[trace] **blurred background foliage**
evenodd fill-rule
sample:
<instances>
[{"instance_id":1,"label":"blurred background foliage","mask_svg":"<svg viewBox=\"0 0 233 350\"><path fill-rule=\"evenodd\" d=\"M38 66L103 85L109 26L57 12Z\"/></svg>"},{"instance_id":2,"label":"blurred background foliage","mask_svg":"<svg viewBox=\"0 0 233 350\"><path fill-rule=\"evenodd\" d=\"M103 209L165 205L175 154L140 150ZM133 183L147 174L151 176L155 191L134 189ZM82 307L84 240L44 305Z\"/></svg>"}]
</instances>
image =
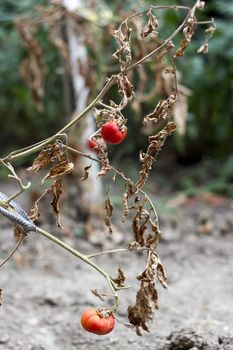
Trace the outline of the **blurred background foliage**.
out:
<instances>
[{"instance_id":1,"label":"blurred background foliage","mask_svg":"<svg viewBox=\"0 0 233 350\"><path fill-rule=\"evenodd\" d=\"M205 183L209 186L213 181L212 190L219 192L233 195L233 158L232 154L233 126L233 49L232 44L233 22L233 4L226 0L209 0L206 5L206 10L198 17L204 21L214 17L218 28L209 43L209 53L205 55L195 53L205 39L204 29L200 26L191 45L183 58L177 60L177 66L182 75L182 84L191 89L192 94L188 99L189 109L187 117L185 135L181 136L177 133L170 139L161 154L165 164L165 169L169 172L169 158L178 166L197 164L199 170L186 177L182 177L178 187L184 190L193 186L197 183ZM43 101L43 110L38 111L32 99L28 88L20 76L20 64L27 54L19 39L14 23L15 17L35 12L34 5L48 5L47 1L22 0L17 2L13 0L1 0L0 9L0 74L1 78L0 91L0 120L1 136L0 141L1 155L33 143L47 137L64 125L67 112L64 94L64 69L62 60L53 44L48 39L48 27L42 26L36 35L42 50L45 62L48 67L45 78L45 95ZM116 48L116 43L110 37L114 27L122 19L122 15L130 11L132 7L140 9L152 1L129 0L124 2L102 0L100 1L90 1L95 9L87 11L87 16L91 18L96 37L92 38L88 47L91 68L96 82L92 89L92 97L100 90L108 71L113 72L118 69L111 56ZM127 159L135 158L139 150L145 148L147 137L141 127L142 115L153 110L156 101L152 99L142 104L142 109L126 109L126 116L130 116L128 122L129 134L123 148L109 148L116 162L123 157ZM161 39L166 38L176 27L182 17L180 13L166 10L158 15L160 27ZM153 75L148 67L148 90L153 84ZM187 1L173 2L179 5L187 5ZM96 26L94 21L102 20L101 26ZM98 15L93 12L98 8ZM215 180L210 180L212 174ZM92 42L97 43L93 48ZM188 5L193 5L191 0Z\"/></svg>"}]
</instances>

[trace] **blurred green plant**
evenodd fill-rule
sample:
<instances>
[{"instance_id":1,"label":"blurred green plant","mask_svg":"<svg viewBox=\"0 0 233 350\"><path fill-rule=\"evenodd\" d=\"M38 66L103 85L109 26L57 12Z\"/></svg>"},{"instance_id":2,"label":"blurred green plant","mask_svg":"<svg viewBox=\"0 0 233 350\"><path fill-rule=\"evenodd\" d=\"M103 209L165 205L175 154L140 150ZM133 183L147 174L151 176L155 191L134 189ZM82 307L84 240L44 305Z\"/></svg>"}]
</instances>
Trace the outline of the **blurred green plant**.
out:
<instances>
[{"instance_id":1,"label":"blurred green plant","mask_svg":"<svg viewBox=\"0 0 233 350\"><path fill-rule=\"evenodd\" d=\"M23 147L47 137L48 135L48 130L56 130L59 126L63 125L64 110L62 98L62 79L59 72L61 67L60 59L55 49L47 39L46 28L42 28L38 34L38 40L41 44L43 51L45 62L49 69L46 75L45 88L46 93L44 99L44 110L40 112L37 111L30 95L29 89L20 76L20 65L26 53L25 49L23 48L15 28L14 23L16 17L31 11L38 2L31 0L26 0L17 2L9 0L2 0L0 6L1 11L0 20L0 44L1 48L0 53L0 74L1 78L0 93L0 112L1 116L0 120L1 136L0 140L1 154L8 153L16 148ZM46 1L40 1L40 4L46 3Z\"/></svg>"},{"instance_id":2,"label":"blurred green plant","mask_svg":"<svg viewBox=\"0 0 233 350\"><path fill-rule=\"evenodd\" d=\"M207 18L206 16L214 16L218 28L209 43L209 53L206 55L194 55L188 50L186 55L180 62L182 73L184 77L184 83L192 89L192 95L189 99L189 110L186 133L183 138L176 134L175 138L177 150L181 160L187 162L190 157L195 160L199 160L204 156L211 156L215 158L220 158L232 154L233 125L233 49L232 44L233 22L233 6L227 1L212 0L208 2L203 20ZM193 42L197 49L201 45L199 35Z\"/></svg>"},{"instance_id":3,"label":"blurred green plant","mask_svg":"<svg viewBox=\"0 0 233 350\"><path fill-rule=\"evenodd\" d=\"M227 157L232 152L233 122L232 114L233 98L233 67L232 26L233 6L227 1L211 0L206 4L207 10L202 16L203 21L211 16L215 17L218 29L209 44L209 55L194 55L194 50L199 48L203 41L203 34L196 34L191 48L187 50L184 57L177 60L179 70L183 74L182 82L192 90L192 94L189 98L189 111L186 126L186 132L184 136L179 136L176 132L173 137L174 149L182 163L191 164L206 156L217 157ZM38 112L33 103L28 88L20 77L20 64L26 53L20 42L14 26L14 20L16 16L32 12L35 5L48 5L47 1L41 1L26 0L18 2L10 0L2 0L0 20L1 24L0 33L0 44L2 48L0 55L0 72L2 79L0 90L1 135L0 144L2 152L6 153L13 149L30 144L48 136L48 130L56 129L63 125L64 107L62 72L63 67L57 51L48 39L48 28L42 26L37 34L37 38L41 46L46 64L49 68L46 74L45 86L44 111ZM97 40L91 40L91 44L88 48L90 55L90 66L95 72L97 85L92 87L95 94L99 87L98 83L102 85L105 76L109 71L113 72L118 69L110 54L116 47L116 43L110 38L114 29L111 27L112 17L122 16L122 12L129 12L133 6L138 9L150 4L150 0L130 0L120 4L116 0L108 1L101 0L97 5L101 19L101 25L97 25L98 19L87 12L95 29ZM127 140L124 146L124 155L133 156L144 147L147 137L140 128L142 116L154 109L155 100L142 101L142 108L126 109L129 127ZM165 38L177 25L181 18L181 14L165 10L158 13L160 31ZM148 92L154 85L154 75L148 63L146 70L151 79L147 83ZM113 152L117 159L121 158L116 147ZM175 2L170 0L170 4Z\"/></svg>"}]
</instances>

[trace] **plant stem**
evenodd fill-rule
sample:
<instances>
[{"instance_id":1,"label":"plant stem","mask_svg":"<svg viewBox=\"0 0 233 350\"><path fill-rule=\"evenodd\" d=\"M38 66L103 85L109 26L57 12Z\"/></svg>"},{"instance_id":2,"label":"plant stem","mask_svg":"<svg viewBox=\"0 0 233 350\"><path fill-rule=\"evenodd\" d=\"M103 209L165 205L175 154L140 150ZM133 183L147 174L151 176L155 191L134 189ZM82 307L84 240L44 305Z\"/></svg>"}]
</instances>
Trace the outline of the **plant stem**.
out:
<instances>
[{"instance_id":1,"label":"plant stem","mask_svg":"<svg viewBox=\"0 0 233 350\"><path fill-rule=\"evenodd\" d=\"M64 249L66 250L77 257L81 260L89 265L99 272L106 280L110 288L113 292L115 300L114 304L111 308L111 312L115 312L119 305L119 298L116 292L116 287L109 274L108 274L96 264L92 261L89 258L89 257L81 253L61 240L51 234L45 230L42 229L38 227L37 226L36 231L60 246Z\"/></svg>"},{"instance_id":2,"label":"plant stem","mask_svg":"<svg viewBox=\"0 0 233 350\"><path fill-rule=\"evenodd\" d=\"M88 255L87 257L90 259L91 258L97 257L105 254L111 254L125 252L132 252L129 249L125 248L118 248L120 249L116 249L104 251ZM134 250L132 251L146 251L150 250L150 248L144 247L140 247Z\"/></svg>"},{"instance_id":3,"label":"plant stem","mask_svg":"<svg viewBox=\"0 0 233 350\"><path fill-rule=\"evenodd\" d=\"M23 240L25 237L25 235L22 235L17 243L15 247L10 253L0 264L0 268L12 257L17 250L21 244Z\"/></svg>"}]
</instances>

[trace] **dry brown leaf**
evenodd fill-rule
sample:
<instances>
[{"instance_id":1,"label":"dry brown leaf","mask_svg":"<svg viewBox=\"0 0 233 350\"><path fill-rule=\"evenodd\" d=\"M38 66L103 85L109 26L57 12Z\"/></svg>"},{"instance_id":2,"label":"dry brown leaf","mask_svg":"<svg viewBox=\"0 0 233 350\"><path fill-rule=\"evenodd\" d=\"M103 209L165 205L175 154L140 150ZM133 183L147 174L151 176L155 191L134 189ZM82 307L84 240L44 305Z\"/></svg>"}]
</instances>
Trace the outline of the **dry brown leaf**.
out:
<instances>
[{"instance_id":1,"label":"dry brown leaf","mask_svg":"<svg viewBox=\"0 0 233 350\"><path fill-rule=\"evenodd\" d=\"M51 151L52 145L48 145L45 149L43 149L35 159L32 165L33 166L28 167L27 170L28 171L33 171L36 173L43 168L47 167L51 162Z\"/></svg>"},{"instance_id":2,"label":"dry brown leaf","mask_svg":"<svg viewBox=\"0 0 233 350\"><path fill-rule=\"evenodd\" d=\"M109 162L107 149L106 144L102 143L99 143L99 149L98 156L101 163L101 169L98 173L97 176L105 176L110 169L111 171L111 167Z\"/></svg>"},{"instance_id":3,"label":"dry brown leaf","mask_svg":"<svg viewBox=\"0 0 233 350\"><path fill-rule=\"evenodd\" d=\"M104 295L105 297L105 295L96 289L91 289L91 292L102 301L105 301Z\"/></svg>"},{"instance_id":4,"label":"dry brown leaf","mask_svg":"<svg viewBox=\"0 0 233 350\"><path fill-rule=\"evenodd\" d=\"M69 160L63 160L55 165L50 169L48 173L42 180L42 185L46 179L54 179L62 177L68 174L70 174L74 167L74 165L73 163L68 161Z\"/></svg>"},{"instance_id":5,"label":"dry brown leaf","mask_svg":"<svg viewBox=\"0 0 233 350\"><path fill-rule=\"evenodd\" d=\"M60 179L58 180L57 180L52 184L51 189L53 196L53 200L52 198L51 204L56 215L57 225L59 228L63 228L62 227L60 220L60 212L59 203L60 197L63 191L63 187L62 180Z\"/></svg>"},{"instance_id":6,"label":"dry brown leaf","mask_svg":"<svg viewBox=\"0 0 233 350\"><path fill-rule=\"evenodd\" d=\"M40 213L38 205L35 203L31 209L30 208L29 214L29 218L33 221L39 219L40 215Z\"/></svg>"},{"instance_id":7,"label":"dry brown leaf","mask_svg":"<svg viewBox=\"0 0 233 350\"><path fill-rule=\"evenodd\" d=\"M135 327L137 335L141 336L142 334L140 328L141 328L149 333L148 321L153 320L154 313L153 309L155 308L158 309L158 295L153 283L145 285L145 283L141 283L141 286L137 293L136 298L136 302L134 306L128 306L128 318L131 324Z\"/></svg>"},{"instance_id":8,"label":"dry brown leaf","mask_svg":"<svg viewBox=\"0 0 233 350\"><path fill-rule=\"evenodd\" d=\"M152 320L154 315L154 310L159 308L157 291L155 287L155 283L157 278L163 286L166 287L166 276L164 268L157 254L153 251L149 251L148 255L148 259L146 268L137 278L141 283L140 287L137 293L135 305L128 308L128 315L130 323L134 325L136 329L136 333L139 335L142 335L140 327L144 330L149 332L148 322Z\"/></svg>"},{"instance_id":9,"label":"dry brown leaf","mask_svg":"<svg viewBox=\"0 0 233 350\"><path fill-rule=\"evenodd\" d=\"M149 19L147 25L147 29L145 30L141 33L141 37L144 38L148 36L148 35L152 33L157 34L156 28L157 30L158 26L158 20L155 15L152 14L152 9L151 7L147 14L149 17Z\"/></svg>"},{"instance_id":10,"label":"dry brown leaf","mask_svg":"<svg viewBox=\"0 0 233 350\"><path fill-rule=\"evenodd\" d=\"M183 30L184 39L182 40L180 44L180 48L176 51L176 57L181 57L184 55L185 51L185 49L189 46L190 42L195 30L195 21L191 12L190 15L190 16L186 23L187 23Z\"/></svg>"},{"instance_id":11,"label":"dry brown leaf","mask_svg":"<svg viewBox=\"0 0 233 350\"><path fill-rule=\"evenodd\" d=\"M144 122L145 124L150 121L154 122L155 124L158 120L162 119L166 119L170 117L171 117L172 113L176 100L175 96L174 95L170 95L166 100L163 100L159 101L155 108L153 112L149 114L144 118Z\"/></svg>"},{"instance_id":12,"label":"dry brown leaf","mask_svg":"<svg viewBox=\"0 0 233 350\"><path fill-rule=\"evenodd\" d=\"M81 177L81 181L84 181L88 178L89 174L89 170L92 166L93 163L91 163L91 164L85 167L84 168L84 173L82 179Z\"/></svg>"},{"instance_id":13,"label":"dry brown leaf","mask_svg":"<svg viewBox=\"0 0 233 350\"><path fill-rule=\"evenodd\" d=\"M110 218L112 215L113 210L113 206L111 205L110 198L108 193L107 191L107 195L105 199L104 207L106 211L106 216L104 220L105 222L105 224L108 228L110 234L112 234L112 228Z\"/></svg>"},{"instance_id":14,"label":"dry brown leaf","mask_svg":"<svg viewBox=\"0 0 233 350\"><path fill-rule=\"evenodd\" d=\"M112 279L115 284L116 282L117 287L124 287L125 277L124 273L120 266L118 268L118 274L116 278L110 278Z\"/></svg>"},{"instance_id":15,"label":"dry brown leaf","mask_svg":"<svg viewBox=\"0 0 233 350\"><path fill-rule=\"evenodd\" d=\"M128 27L127 21L123 21L117 30L114 31L114 36L118 44L119 48L113 55L113 57L120 61L119 62L121 66L121 70L124 70L128 64L130 64L132 57L130 43L131 32L131 28Z\"/></svg>"},{"instance_id":16,"label":"dry brown leaf","mask_svg":"<svg viewBox=\"0 0 233 350\"><path fill-rule=\"evenodd\" d=\"M22 237L23 236L27 235L25 233L25 232L20 226L16 225L15 224L14 231L14 237L17 243Z\"/></svg>"},{"instance_id":17,"label":"dry brown leaf","mask_svg":"<svg viewBox=\"0 0 233 350\"><path fill-rule=\"evenodd\" d=\"M47 145L39 154L35 159L32 165L33 166L28 167L26 171L33 171L36 173L40 170L47 167L50 163L58 161L59 162L63 159L64 159L63 153L61 148L61 144L58 142L56 143Z\"/></svg>"},{"instance_id":18,"label":"dry brown leaf","mask_svg":"<svg viewBox=\"0 0 233 350\"><path fill-rule=\"evenodd\" d=\"M167 278L166 273L164 267L159 259L157 266L157 276L159 281L164 288L167 288L167 286L166 282Z\"/></svg>"}]
</instances>

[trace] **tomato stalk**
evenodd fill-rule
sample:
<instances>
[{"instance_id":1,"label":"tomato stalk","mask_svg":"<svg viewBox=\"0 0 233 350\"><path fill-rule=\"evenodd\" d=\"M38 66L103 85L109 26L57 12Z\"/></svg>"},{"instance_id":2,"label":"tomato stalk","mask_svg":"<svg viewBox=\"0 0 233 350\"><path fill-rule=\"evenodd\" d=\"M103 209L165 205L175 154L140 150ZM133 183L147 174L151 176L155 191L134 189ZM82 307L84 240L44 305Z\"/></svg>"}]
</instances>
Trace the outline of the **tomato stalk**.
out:
<instances>
[{"instance_id":1,"label":"tomato stalk","mask_svg":"<svg viewBox=\"0 0 233 350\"><path fill-rule=\"evenodd\" d=\"M80 252L64 242L51 234L45 230L38 227L36 227L36 231L60 246L64 249L66 250L77 257L81 260L89 265L99 272L106 280L109 286L113 293L114 299L114 304L113 306L109 308L109 314L114 313L115 313L119 305L119 297L116 291L118 290L118 289L108 273L105 272L105 271L92 261L91 261L89 257L81 253Z\"/></svg>"}]
</instances>

